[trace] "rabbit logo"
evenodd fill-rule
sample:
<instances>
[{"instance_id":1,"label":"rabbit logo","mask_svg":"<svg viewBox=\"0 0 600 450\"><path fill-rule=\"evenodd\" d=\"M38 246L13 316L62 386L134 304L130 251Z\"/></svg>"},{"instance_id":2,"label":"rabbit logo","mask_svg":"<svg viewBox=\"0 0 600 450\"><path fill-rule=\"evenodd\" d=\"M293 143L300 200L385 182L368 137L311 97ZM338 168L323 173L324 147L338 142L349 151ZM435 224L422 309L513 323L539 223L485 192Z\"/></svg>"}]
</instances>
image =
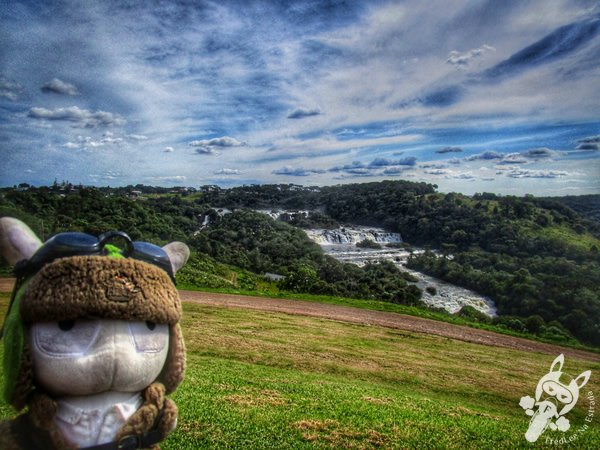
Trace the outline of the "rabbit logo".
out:
<instances>
[{"instance_id":1,"label":"rabbit logo","mask_svg":"<svg viewBox=\"0 0 600 450\"><path fill-rule=\"evenodd\" d=\"M575 405L579 398L579 391L588 381L591 375L591 370L583 372L574 379L561 371L564 364L564 355L560 354L553 362L548 373L541 377L537 385L534 399L529 396L522 397L519 404L531 418L525 437L529 442L536 442L542 433L548 428L565 432L571 427L570 422L565 416Z\"/></svg>"}]
</instances>

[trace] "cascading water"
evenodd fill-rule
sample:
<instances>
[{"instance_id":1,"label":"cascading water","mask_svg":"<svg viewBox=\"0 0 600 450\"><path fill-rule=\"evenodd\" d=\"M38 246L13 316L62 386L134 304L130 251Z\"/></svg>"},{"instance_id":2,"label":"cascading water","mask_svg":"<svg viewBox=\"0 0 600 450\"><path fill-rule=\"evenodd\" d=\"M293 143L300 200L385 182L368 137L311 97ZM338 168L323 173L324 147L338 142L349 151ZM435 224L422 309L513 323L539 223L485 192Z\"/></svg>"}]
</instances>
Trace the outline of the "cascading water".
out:
<instances>
[{"instance_id":1,"label":"cascading water","mask_svg":"<svg viewBox=\"0 0 600 450\"><path fill-rule=\"evenodd\" d=\"M401 234L391 233L379 228L351 226L332 230L320 229L305 230L308 236L322 247L325 253L343 262L352 263L361 266L369 262L375 262L379 260L388 260L393 262L402 270L408 272L419 280L415 283L423 292L422 301L429 306L443 308L452 313L458 312L463 306L468 305L491 317L495 317L497 313L493 301L472 291L440 280L416 271L406 268L406 261L411 253L422 253L423 249L414 249L410 251L403 248L386 247L387 244L402 244ZM369 240L381 245L381 248L360 248L355 245L363 240ZM434 293L428 292L426 288L435 288Z\"/></svg>"},{"instance_id":2,"label":"cascading water","mask_svg":"<svg viewBox=\"0 0 600 450\"><path fill-rule=\"evenodd\" d=\"M470 290L450 284L422 273L406 268L406 262L411 253L422 253L423 249L414 249L408 250L399 245L403 242L400 233L392 233L380 228L359 226L348 226L335 229L314 229L304 230L309 238L321 246L325 253L343 262L352 263L360 266L381 260L390 260L403 271L410 273L418 280L415 284L423 291L422 301L429 306L443 308L451 313L457 313L463 306L468 305L491 317L495 317L497 312L493 301ZM277 220L285 214L289 216L300 215L308 217L311 211L289 211L279 210L258 210ZM355 245L366 240L379 244L382 248L366 248ZM388 243L397 245L388 247Z\"/></svg>"},{"instance_id":3,"label":"cascading water","mask_svg":"<svg viewBox=\"0 0 600 450\"><path fill-rule=\"evenodd\" d=\"M402 242L400 234L387 232L381 229L362 227L346 227L332 230L326 229L321 229L305 230L312 240L323 246L345 244L354 245L362 241L367 240L375 242L379 244L400 243Z\"/></svg>"}]
</instances>

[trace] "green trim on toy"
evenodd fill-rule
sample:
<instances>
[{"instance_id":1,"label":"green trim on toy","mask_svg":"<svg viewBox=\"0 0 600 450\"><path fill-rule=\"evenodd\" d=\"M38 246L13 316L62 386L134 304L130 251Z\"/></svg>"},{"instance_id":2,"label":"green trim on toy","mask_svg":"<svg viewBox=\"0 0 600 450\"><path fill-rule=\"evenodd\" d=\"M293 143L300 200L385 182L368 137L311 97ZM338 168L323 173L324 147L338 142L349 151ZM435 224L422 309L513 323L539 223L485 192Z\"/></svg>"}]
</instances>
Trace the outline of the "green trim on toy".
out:
<instances>
[{"instance_id":1,"label":"green trim on toy","mask_svg":"<svg viewBox=\"0 0 600 450\"><path fill-rule=\"evenodd\" d=\"M110 244L106 244L105 246L104 244L104 251L105 249L108 253L107 252L107 257L115 259L120 259L125 257L121 254L122 250L118 247L114 245Z\"/></svg>"},{"instance_id":2,"label":"green trim on toy","mask_svg":"<svg viewBox=\"0 0 600 450\"><path fill-rule=\"evenodd\" d=\"M24 334L24 329L20 314L20 300L27 285L25 281L18 289L16 293L10 309L7 314L4 325L3 344L4 342L4 358L3 362L4 378L4 399L11 404L17 384L21 366L21 359L23 354L25 337Z\"/></svg>"}]
</instances>

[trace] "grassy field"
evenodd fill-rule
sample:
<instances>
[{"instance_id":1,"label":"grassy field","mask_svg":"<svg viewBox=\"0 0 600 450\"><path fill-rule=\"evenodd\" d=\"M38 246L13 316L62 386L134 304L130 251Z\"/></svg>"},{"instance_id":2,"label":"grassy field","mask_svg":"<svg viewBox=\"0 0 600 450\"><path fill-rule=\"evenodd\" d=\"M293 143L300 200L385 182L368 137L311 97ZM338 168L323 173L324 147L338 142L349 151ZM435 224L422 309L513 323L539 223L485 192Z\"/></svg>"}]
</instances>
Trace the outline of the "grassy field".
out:
<instances>
[{"instance_id":1,"label":"grassy field","mask_svg":"<svg viewBox=\"0 0 600 450\"><path fill-rule=\"evenodd\" d=\"M322 295L283 292L278 290L264 291L255 291L233 288L200 288L190 284L178 283L178 288L182 290L209 292L240 295L297 300L351 307L355 308L396 313L429 319L491 331L497 333L563 346L585 350L591 352L600 353L600 348L582 344L573 338L569 340L564 339L558 340L544 339L543 337L527 333L514 331L499 325L479 322L440 310L435 310L423 307L411 306L376 300L360 299Z\"/></svg>"},{"instance_id":2,"label":"grassy field","mask_svg":"<svg viewBox=\"0 0 600 450\"><path fill-rule=\"evenodd\" d=\"M183 325L188 351L188 367L185 380L173 397L180 409L179 429L162 445L163 449L229 448L533 448L524 438L529 419L518 404L521 396L533 396L538 379L548 371L555 356L488 347L437 337L372 326L364 326L299 316L185 304ZM583 395L589 391L600 397L599 363L566 358L565 371L575 377L584 370L592 369L592 376L577 405L568 415L574 430L584 424L591 403ZM595 406L596 416L571 447L597 449L600 443L599 406ZM546 431L537 443L542 445L546 437L559 438L570 433ZM3 404L0 413L6 418L14 414ZM1 294L2 310L7 302L7 294Z\"/></svg>"},{"instance_id":3,"label":"grassy field","mask_svg":"<svg viewBox=\"0 0 600 450\"><path fill-rule=\"evenodd\" d=\"M597 238L589 233L577 233L572 229L566 226L560 226L556 225L526 231L532 237L542 237L570 247L580 252L589 252L592 247L600 248L600 239Z\"/></svg>"}]
</instances>

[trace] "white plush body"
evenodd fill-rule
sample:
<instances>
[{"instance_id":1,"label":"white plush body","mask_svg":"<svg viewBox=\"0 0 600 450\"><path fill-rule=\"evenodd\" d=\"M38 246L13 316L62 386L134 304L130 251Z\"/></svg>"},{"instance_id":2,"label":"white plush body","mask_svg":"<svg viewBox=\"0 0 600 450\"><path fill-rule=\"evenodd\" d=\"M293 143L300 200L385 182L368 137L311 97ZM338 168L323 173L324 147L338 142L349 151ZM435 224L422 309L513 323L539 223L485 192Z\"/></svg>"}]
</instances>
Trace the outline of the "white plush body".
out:
<instances>
[{"instance_id":1,"label":"white plush body","mask_svg":"<svg viewBox=\"0 0 600 450\"><path fill-rule=\"evenodd\" d=\"M81 447L111 442L122 425L142 404L140 392L157 378L163 368L168 352L169 334L168 325L145 322L131 322L115 320L78 320L73 322L45 322L32 325L29 331L35 376L37 383L54 396L58 403L57 425L69 440Z\"/></svg>"},{"instance_id":2,"label":"white plush body","mask_svg":"<svg viewBox=\"0 0 600 450\"><path fill-rule=\"evenodd\" d=\"M91 396L67 397L58 399L58 409L56 417L56 424L65 436L79 447L87 447L113 441L117 432L126 421L143 403L140 393L107 392Z\"/></svg>"}]
</instances>

